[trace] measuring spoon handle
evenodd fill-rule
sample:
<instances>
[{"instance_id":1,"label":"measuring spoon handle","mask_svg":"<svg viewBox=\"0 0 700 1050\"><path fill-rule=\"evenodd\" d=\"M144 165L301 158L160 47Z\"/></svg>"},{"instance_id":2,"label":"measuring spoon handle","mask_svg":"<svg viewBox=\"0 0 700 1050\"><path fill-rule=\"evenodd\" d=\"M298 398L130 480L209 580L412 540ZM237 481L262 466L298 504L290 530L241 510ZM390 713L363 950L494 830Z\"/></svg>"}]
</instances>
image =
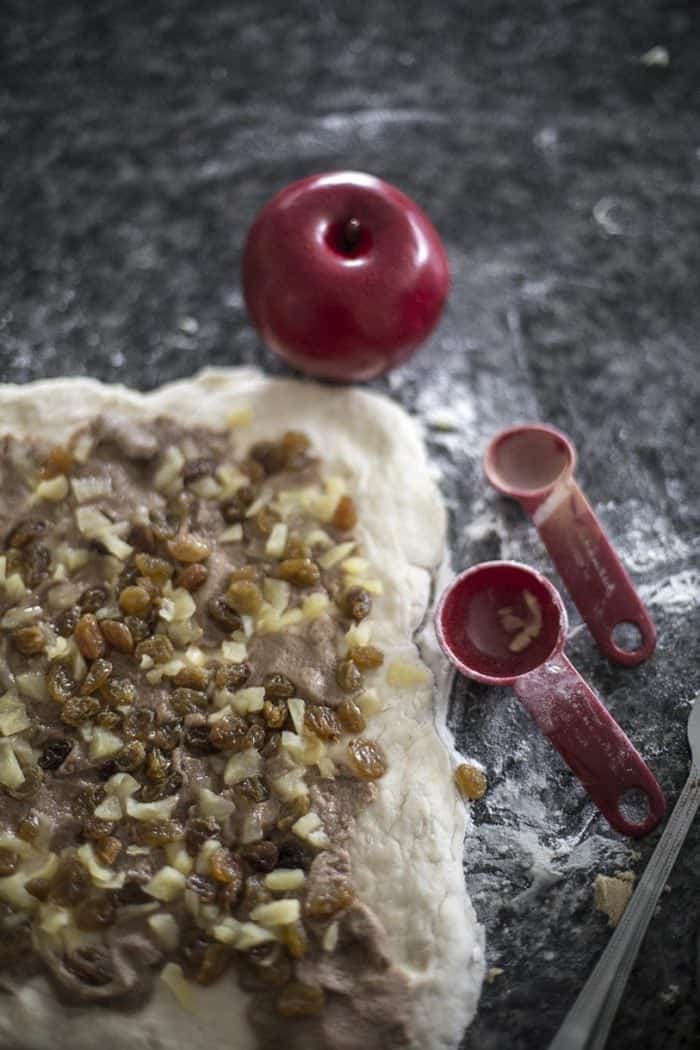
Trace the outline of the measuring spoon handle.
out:
<instances>
[{"instance_id":1,"label":"measuring spoon handle","mask_svg":"<svg viewBox=\"0 0 700 1050\"><path fill-rule=\"evenodd\" d=\"M613 935L550 1046L550 1050L603 1050L621 998L658 900L700 804L700 768L694 764L665 830Z\"/></svg>"},{"instance_id":2,"label":"measuring spoon handle","mask_svg":"<svg viewBox=\"0 0 700 1050\"><path fill-rule=\"evenodd\" d=\"M515 680L513 687L522 703L575 774L611 825L624 834L637 837L647 833L664 817L665 800L658 782L629 739L593 691L581 677L563 653L559 652L541 666ZM628 791L642 791L646 797L648 812L644 820L636 823L626 817L619 806Z\"/></svg>"},{"instance_id":3,"label":"measuring spoon handle","mask_svg":"<svg viewBox=\"0 0 700 1050\"><path fill-rule=\"evenodd\" d=\"M655 648L656 638L655 628L630 579L589 503L573 478L569 477L556 483L544 501L529 512L551 557L598 645L609 659L619 664L634 665L648 658ZM615 627L621 623L631 623L639 630L640 642L632 652L619 647L614 636Z\"/></svg>"}]
</instances>

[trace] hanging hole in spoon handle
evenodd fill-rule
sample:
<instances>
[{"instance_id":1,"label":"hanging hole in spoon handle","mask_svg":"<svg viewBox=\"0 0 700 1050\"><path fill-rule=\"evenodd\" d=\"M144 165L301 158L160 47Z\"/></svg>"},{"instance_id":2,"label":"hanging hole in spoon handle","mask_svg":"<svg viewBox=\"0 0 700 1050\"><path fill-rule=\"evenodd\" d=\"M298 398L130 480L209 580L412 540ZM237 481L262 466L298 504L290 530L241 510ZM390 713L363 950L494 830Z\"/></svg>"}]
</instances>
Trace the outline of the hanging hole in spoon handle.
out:
<instances>
[{"instance_id":1,"label":"hanging hole in spoon handle","mask_svg":"<svg viewBox=\"0 0 700 1050\"><path fill-rule=\"evenodd\" d=\"M612 827L626 835L640 837L651 831L663 817L666 808L663 793L657 781L631 742L598 698L562 653L557 653L544 665L517 679L514 688L521 702L581 782ZM644 797L645 805L629 808L633 792Z\"/></svg>"},{"instance_id":2,"label":"hanging hole in spoon handle","mask_svg":"<svg viewBox=\"0 0 700 1050\"><path fill-rule=\"evenodd\" d=\"M611 545L601 525L581 490L572 478L556 484L549 497L533 514L533 519L548 551L575 603L599 647L610 660L616 663L631 666L642 662L653 653L656 642L656 631L649 615L637 594L630 578Z\"/></svg>"}]
</instances>

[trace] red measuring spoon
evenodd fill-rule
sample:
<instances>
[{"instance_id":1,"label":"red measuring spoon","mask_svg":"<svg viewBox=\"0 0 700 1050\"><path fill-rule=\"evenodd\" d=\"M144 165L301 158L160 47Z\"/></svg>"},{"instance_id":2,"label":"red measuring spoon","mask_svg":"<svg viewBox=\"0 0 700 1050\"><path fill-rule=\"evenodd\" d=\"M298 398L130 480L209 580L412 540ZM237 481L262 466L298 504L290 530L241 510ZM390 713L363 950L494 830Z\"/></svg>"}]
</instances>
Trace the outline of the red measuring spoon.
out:
<instances>
[{"instance_id":1,"label":"red measuring spoon","mask_svg":"<svg viewBox=\"0 0 700 1050\"><path fill-rule=\"evenodd\" d=\"M485 562L462 573L444 593L436 614L436 633L444 653L463 674L478 681L496 685L512 685L520 701L575 774L611 825L622 833L636 837L647 833L664 817L665 801L659 784L631 742L563 653L568 623L564 605L556 589L544 576L517 562ZM626 816L621 807L632 800L628 792L644 793L647 813L638 823Z\"/></svg>"},{"instance_id":2,"label":"red measuring spoon","mask_svg":"<svg viewBox=\"0 0 700 1050\"><path fill-rule=\"evenodd\" d=\"M557 569L600 648L611 661L633 666L649 657L655 648L656 632L652 622L594 512L573 477L577 454L567 438L553 427L541 425L522 425L502 431L490 443L483 458L486 477L498 491L517 500L532 518ZM621 625L632 626L636 639L630 648L621 648Z\"/></svg>"}]
</instances>

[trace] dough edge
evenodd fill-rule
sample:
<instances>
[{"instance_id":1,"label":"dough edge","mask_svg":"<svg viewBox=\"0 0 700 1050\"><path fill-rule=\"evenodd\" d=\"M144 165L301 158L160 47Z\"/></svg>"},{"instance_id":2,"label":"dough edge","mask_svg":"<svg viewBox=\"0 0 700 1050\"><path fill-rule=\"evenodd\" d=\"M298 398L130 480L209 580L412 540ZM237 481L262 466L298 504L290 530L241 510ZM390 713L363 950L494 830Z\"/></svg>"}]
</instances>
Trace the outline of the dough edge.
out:
<instances>
[{"instance_id":1,"label":"dough edge","mask_svg":"<svg viewBox=\"0 0 700 1050\"><path fill-rule=\"evenodd\" d=\"M336 388L295 380L269 378L252 368L216 368L144 393L86 378L47 379L24 385L0 385L0 431L57 440L99 411L114 409L138 419L169 413L187 425L223 425L235 408L250 405L254 420L240 429L242 445L291 427L307 430L331 470L351 472L360 508L361 538L376 573L385 582L385 595L374 603L375 638L386 650L385 668L395 658L419 660L415 637L431 600L431 586L444 557L445 509L432 478L417 427L404 410L384 396L355 388ZM468 815L452 784L455 753L444 723L447 682L443 661L436 660L432 628L419 630L422 653L435 670L438 705L434 705L433 684L414 690L395 690L386 698L380 682L383 708L371 721L371 734L384 743L390 758L389 774L381 781L378 801L361 816L351 844L359 895L378 915L389 932L393 959L410 975L416 1034L413 1050L454 1050L475 1012L484 975L483 935L465 888L462 858ZM0 1046L5 1050L103 1050L202 1050L210 1045L239 1050L254 1050L254 1040L245 1016L247 997L227 980L195 992L196 1013L181 1010L170 990L159 984L147 1007L135 1015L92 1008L61 1006L41 978L28 983L16 996L0 998ZM406 760L418 775L406 778Z\"/></svg>"}]
</instances>

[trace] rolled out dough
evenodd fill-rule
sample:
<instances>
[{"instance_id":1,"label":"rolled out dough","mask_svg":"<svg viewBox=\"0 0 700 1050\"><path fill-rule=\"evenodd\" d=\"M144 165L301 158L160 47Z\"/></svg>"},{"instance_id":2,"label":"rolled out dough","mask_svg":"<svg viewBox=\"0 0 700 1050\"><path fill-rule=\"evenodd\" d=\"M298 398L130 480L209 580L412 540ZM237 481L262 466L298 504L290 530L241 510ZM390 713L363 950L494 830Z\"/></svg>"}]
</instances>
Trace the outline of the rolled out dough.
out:
<instances>
[{"instance_id":1,"label":"rolled out dough","mask_svg":"<svg viewBox=\"0 0 700 1050\"><path fill-rule=\"evenodd\" d=\"M431 586L444 559L445 510L431 476L418 432L406 413L388 399L355 389L335 389L297 381L269 379L250 369L211 370L146 394L81 378L40 381L26 386L0 386L1 431L58 441L93 415L107 408L141 419L169 413L184 423L223 427L235 409L250 405L253 420L240 430L241 445L294 428L306 430L332 472L346 475L360 511L360 539L385 591L372 610L373 638L386 652L385 669L397 659L418 662L419 656L414 639L431 600ZM391 768L379 785L379 799L360 816L351 847L359 896L386 925L395 961L406 970L412 982L416 1036L414 1050L454 1050L475 1011L484 974L483 935L466 892L462 862L467 813L454 788L449 741L434 706L434 679L419 687L391 687L385 676L378 688L383 709L370 722L371 733L387 750ZM35 979L13 995L0 995L0 1049L9 1050L208 1050L212 1047L254 1050L253 1036L245 1015L247 997L226 977L211 988L194 988L195 1011L184 1011L169 989L160 984L149 1004L136 1015L105 1008L61 1006L42 979Z\"/></svg>"}]
</instances>

